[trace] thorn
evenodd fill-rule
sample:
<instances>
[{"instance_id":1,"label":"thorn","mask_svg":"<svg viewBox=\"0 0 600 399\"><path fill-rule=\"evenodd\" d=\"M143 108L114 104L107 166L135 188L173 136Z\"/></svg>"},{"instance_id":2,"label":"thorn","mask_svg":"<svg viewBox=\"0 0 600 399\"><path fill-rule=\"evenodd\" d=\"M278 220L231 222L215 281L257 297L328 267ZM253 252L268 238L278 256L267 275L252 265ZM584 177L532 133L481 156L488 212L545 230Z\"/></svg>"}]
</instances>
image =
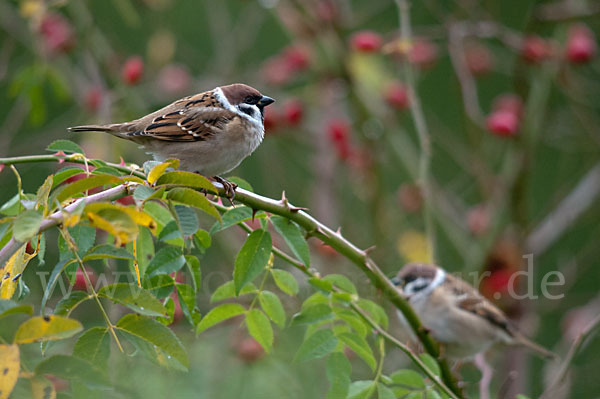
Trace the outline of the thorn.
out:
<instances>
[{"instance_id":1,"label":"thorn","mask_svg":"<svg viewBox=\"0 0 600 399\"><path fill-rule=\"evenodd\" d=\"M336 234L341 236L342 235L341 231L341 227L340 225L336 231Z\"/></svg>"},{"instance_id":2,"label":"thorn","mask_svg":"<svg viewBox=\"0 0 600 399\"><path fill-rule=\"evenodd\" d=\"M364 250L363 252L367 255L371 252L376 249L376 245L373 245L365 249Z\"/></svg>"},{"instance_id":3,"label":"thorn","mask_svg":"<svg viewBox=\"0 0 600 399\"><path fill-rule=\"evenodd\" d=\"M119 165L122 166L126 167L127 166L123 158L124 157L120 157L120 161Z\"/></svg>"},{"instance_id":4,"label":"thorn","mask_svg":"<svg viewBox=\"0 0 600 399\"><path fill-rule=\"evenodd\" d=\"M304 207L300 207L290 206L288 205L289 210L294 213L296 213L300 211L309 211L309 208Z\"/></svg>"},{"instance_id":5,"label":"thorn","mask_svg":"<svg viewBox=\"0 0 600 399\"><path fill-rule=\"evenodd\" d=\"M252 214L251 221L254 222L256 213L257 213L257 210L253 208L252 209Z\"/></svg>"},{"instance_id":6,"label":"thorn","mask_svg":"<svg viewBox=\"0 0 600 399\"><path fill-rule=\"evenodd\" d=\"M4 169L5 165L6 164L0 164L0 172Z\"/></svg>"}]
</instances>

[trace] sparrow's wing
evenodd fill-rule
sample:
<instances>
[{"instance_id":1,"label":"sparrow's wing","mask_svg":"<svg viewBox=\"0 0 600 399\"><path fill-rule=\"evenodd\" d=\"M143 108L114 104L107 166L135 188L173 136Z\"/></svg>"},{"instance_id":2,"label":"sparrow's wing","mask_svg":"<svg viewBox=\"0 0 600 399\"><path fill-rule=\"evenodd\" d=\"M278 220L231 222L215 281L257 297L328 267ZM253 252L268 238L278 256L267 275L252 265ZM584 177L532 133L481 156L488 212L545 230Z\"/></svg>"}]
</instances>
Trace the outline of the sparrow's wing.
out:
<instances>
[{"instance_id":1,"label":"sparrow's wing","mask_svg":"<svg viewBox=\"0 0 600 399\"><path fill-rule=\"evenodd\" d=\"M222 107L210 92L206 92L184 98L148 116L148 121L140 120L137 125L141 127L128 133L127 137L144 137L166 141L184 142L203 141L221 132L227 123L237 116L236 114Z\"/></svg>"},{"instance_id":2,"label":"sparrow's wing","mask_svg":"<svg viewBox=\"0 0 600 399\"><path fill-rule=\"evenodd\" d=\"M510 336L514 336L514 329L505 314L498 308L486 299L478 295L476 296L469 296L461 300L458 305L461 309L474 314L484 319L503 330Z\"/></svg>"}]
</instances>

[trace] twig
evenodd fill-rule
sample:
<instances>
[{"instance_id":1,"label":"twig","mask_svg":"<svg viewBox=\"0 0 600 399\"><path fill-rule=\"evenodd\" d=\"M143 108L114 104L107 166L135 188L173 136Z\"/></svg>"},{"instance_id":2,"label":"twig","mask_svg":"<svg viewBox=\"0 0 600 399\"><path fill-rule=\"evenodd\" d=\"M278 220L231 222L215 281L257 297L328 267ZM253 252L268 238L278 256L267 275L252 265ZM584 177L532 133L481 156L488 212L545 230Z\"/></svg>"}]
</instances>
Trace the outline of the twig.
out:
<instances>
[{"instance_id":1,"label":"twig","mask_svg":"<svg viewBox=\"0 0 600 399\"><path fill-rule=\"evenodd\" d=\"M426 236L429 242L429 260L435 263L435 234L432 213L432 199L433 195L430 182L431 146L431 142L430 137L424 116L419 97L416 93L416 81L412 65L406 59L403 63L404 82L407 87L409 97L410 109L412 117L419 140L420 151L419 166L419 184L424 195L424 208L425 230ZM411 43L412 39L412 34L409 9L410 7L408 0L396 0L397 7L399 12L399 18L401 37L401 41L405 43Z\"/></svg>"},{"instance_id":2,"label":"twig","mask_svg":"<svg viewBox=\"0 0 600 399\"><path fill-rule=\"evenodd\" d=\"M571 226L573 222L593 204L595 204L597 198L600 194L600 162L590 169L577 185L559 204L552 212L550 212L527 239L526 244L529 251L538 254L542 253L550 246Z\"/></svg>"},{"instance_id":3,"label":"twig","mask_svg":"<svg viewBox=\"0 0 600 399\"><path fill-rule=\"evenodd\" d=\"M562 364L560 369L555 378L553 378L553 383L540 395L539 399L548 398L551 393L555 391L557 387L562 383L575 356L586 339L600 323L600 315L599 315L589 323L586 328L583 329L573 343L569 351Z\"/></svg>"}]
</instances>

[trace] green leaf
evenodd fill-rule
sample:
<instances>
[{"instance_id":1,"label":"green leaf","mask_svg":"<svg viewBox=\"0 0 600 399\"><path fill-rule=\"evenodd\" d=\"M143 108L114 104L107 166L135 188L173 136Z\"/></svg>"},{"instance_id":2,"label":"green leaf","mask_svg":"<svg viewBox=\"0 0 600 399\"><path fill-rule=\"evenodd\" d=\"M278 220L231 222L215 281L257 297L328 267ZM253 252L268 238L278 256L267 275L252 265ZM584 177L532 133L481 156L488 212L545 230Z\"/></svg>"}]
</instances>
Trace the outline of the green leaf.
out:
<instances>
[{"instance_id":1,"label":"green leaf","mask_svg":"<svg viewBox=\"0 0 600 399\"><path fill-rule=\"evenodd\" d=\"M103 373L86 360L73 356L59 355L55 355L44 360L37 365L35 369L36 375L43 375L50 374L67 380L80 382L90 387L110 389L109 383Z\"/></svg>"},{"instance_id":2,"label":"green leaf","mask_svg":"<svg viewBox=\"0 0 600 399\"><path fill-rule=\"evenodd\" d=\"M237 206L234 208L229 210L222 215L222 223L215 223L211 228L209 232L212 235L218 232L243 222L246 221L252 220L253 216L253 210L246 206ZM263 218L267 217L264 212L257 212L254 216L255 219Z\"/></svg>"},{"instance_id":3,"label":"green leaf","mask_svg":"<svg viewBox=\"0 0 600 399\"><path fill-rule=\"evenodd\" d=\"M392 390L381 383L378 383L377 385L378 399L395 399L396 397L393 391Z\"/></svg>"},{"instance_id":4,"label":"green leaf","mask_svg":"<svg viewBox=\"0 0 600 399\"><path fill-rule=\"evenodd\" d=\"M74 259L66 258L58 263L53 269L51 273L48 281L45 288L41 303L41 310L42 314L43 314L47 301L50 297L52 293L60 275L65 268L70 264L74 262Z\"/></svg>"},{"instance_id":5,"label":"green leaf","mask_svg":"<svg viewBox=\"0 0 600 399\"><path fill-rule=\"evenodd\" d=\"M36 202L42 206L42 210L45 210L48 206L48 201L49 195L53 185L53 176L51 175L46 178L46 179L42 185L38 189L36 195Z\"/></svg>"},{"instance_id":6,"label":"green leaf","mask_svg":"<svg viewBox=\"0 0 600 399\"><path fill-rule=\"evenodd\" d=\"M223 321L237 316L246 312L246 309L242 306L238 304L230 303L232 304L223 304L216 307L212 309L204 316L200 322L197 327L196 333L198 334L210 327L211 327Z\"/></svg>"},{"instance_id":7,"label":"green leaf","mask_svg":"<svg viewBox=\"0 0 600 399\"><path fill-rule=\"evenodd\" d=\"M280 269L271 269L270 271L273 278L276 284L280 290L289 295L293 296L297 294L299 290L298 284L294 276L290 273L284 270Z\"/></svg>"},{"instance_id":8,"label":"green leaf","mask_svg":"<svg viewBox=\"0 0 600 399\"><path fill-rule=\"evenodd\" d=\"M135 259L131 253L124 248L118 247L111 245L105 244L101 244L90 249L85 255L82 260L85 262L92 260L111 258L114 259L118 259L133 260Z\"/></svg>"},{"instance_id":9,"label":"green leaf","mask_svg":"<svg viewBox=\"0 0 600 399\"><path fill-rule=\"evenodd\" d=\"M209 248L210 247L212 243L212 239L209 233L203 229L199 229L194 235L193 240L194 238L194 244L197 249L202 251Z\"/></svg>"},{"instance_id":10,"label":"green leaf","mask_svg":"<svg viewBox=\"0 0 600 399\"><path fill-rule=\"evenodd\" d=\"M175 159L169 159L167 161L154 166L147 175L147 181L152 185L162 176L169 167L176 169L179 167L179 160Z\"/></svg>"},{"instance_id":11,"label":"green leaf","mask_svg":"<svg viewBox=\"0 0 600 399\"><path fill-rule=\"evenodd\" d=\"M200 227L197 214L194 210L186 206L182 205L175 205L175 209L181 230L184 236L190 236L196 233Z\"/></svg>"},{"instance_id":12,"label":"green leaf","mask_svg":"<svg viewBox=\"0 0 600 399\"><path fill-rule=\"evenodd\" d=\"M184 243L182 234L176 221L173 220L168 223L163 228L158 236L158 241L163 241L172 245L183 247Z\"/></svg>"},{"instance_id":13,"label":"green leaf","mask_svg":"<svg viewBox=\"0 0 600 399\"><path fill-rule=\"evenodd\" d=\"M140 184L134 189L133 196L135 202L137 203L141 203L147 199L155 193L155 191L153 188L143 185Z\"/></svg>"},{"instance_id":14,"label":"green leaf","mask_svg":"<svg viewBox=\"0 0 600 399\"><path fill-rule=\"evenodd\" d=\"M92 327L81 335L75 344L73 351L73 355L86 360L93 364L101 366L102 369L106 369L110 352L110 342L109 329L102 327Z\"/></svg>"},{"instance_id":15,"label":"green leaf","mask_svg":"<svg viewBox=\"0 0 600 399\"><path fill-rule=\"evenodd\" d=\"M309 284L313 285L315 287L323 292L328 294L333 291L333 285L331 282L321 279L323 278L312 277L308 279Z\"/></svg>"},{"instance_id":16,"label":"green leaf","mask_svg":"<svg viewBox=\"0 0 600 399\"><path fill-rule=\"evenodd\" d=\"M14 239L22 243L26 242L37 234L43 220L43 217L41 213L35 210L31 209L32 210L26 210L18 215L14 222L13 227L13 235Z\"/></svg>"},{"instance_id":17,"label":"green leaf","mask_svg":"<svg viewBox=\"0 0 600 399\"><path fill-rule=\"evenodd\" d=\"M175 280L170 276L166 274L159 274L149 278L145 278L143 282L143 287L148 290L154 295L158 298L165 298L172 292L175 285Z\"/></svg>"},{"instance_id":18,"label":"green leaf","mask_svg":"<svg viewBox=\"0 0 600 399\"><path fill-rule=\"evenodd\" d=\"M78 166L69 166L62 169L55 174L53 178L53 183L52 188L56 187L69 178L76 175L81 174L86 172L80 167Z\"/></svg>"},{"instance_id":19,"label":"green leaf","mask_svg":"<svg viewBox=\"0 0 600 399\"><path fill-rule=\"evenodd\" d=\"M86 300L93 298L84 291L72 291L68 296L62 298L57 304L54 310L54 314L62 316L68 316L78 305Z\"/></svg>"},{"instance_id":20,"label":"green leaf","mask_svg":"<svg viewBox=\"0 0 600 399\"><path fill-rule=\"evenodd\" d=\"M192 286L195 294L201 287L202 277L200 263L199 259L195 256L191 255L185 255L186 263L189 273L192 279Z\"/></svg>"},{"instance_id":21,"label":"green leaf","mask_svg":"<svg viewBox=\"0 0 600 399\"><path fill-rule=\"evenodd\" d=\"M291 249L295 256L299 258L303 262L306 267L310 266L310 253L307 242L298 226L293 221L277 215L274 215L269 219L277 231L284 239L289 248Z\"/></svg>"},{"instance_id":22,"label":"green leaf","mask_svg":"<svg viewBox=\"0 0 600 399\"><path fill-rule=\"evenodd\" d=\"M156 221L157 225L157 232L160 233L164 226L174 219L170 212L166 207L162 205L163 201L148 201L144 203L144 211L152 217Z\"/></svg>"},{"instance_id":23,"label":"green leaf","mask_svg":"<svg viewBox=\"0 0 600 399\"><path fill-rule=\"evenodd\" d=\"M301 345L295 357L295 361L306 361L318 358L321 358L332 352L336 347L339 342L332 331L327 329L317 331L306 339Z\"/></svg>"},{"instance_id":24,"label":"green leaf","mask_svg":"<svg viewBox=\"0 0 600 399\"><path fill-rule=\"evenodd\" d=\"M79 321L59 316L52 315L44 317L39 316L31 318L19 326L14 338L14 343L21 344L53 340L58 340L70 337L82 330L83 327Z\"/></svg>"},{"instance_id":25,"label":"green leaf","mask_svg":"<svg viewBox=\"0 0 600 399\"><path fill-rule=\"evenodd\" d=\"M93 247L96 237L96 229L92 227L81 223L67 229L76 246L78 255L83 258L88 251ZM68 258L72 257L71 249L68 246L61 235L59 238L58 244L60 253L60 259Z\"/></svg>"},{"instance_id":26,"label":"green leaf","mask_svg":"<svg viewBox=\"0 0 600 399\"><path fill-rule=\"evenodd\" d=\"M338 338L348 347L353 351L360 357L368 364L372 371L375 371L376 365L376 361L371 349L369 345L365 339L353 333L343 333L338 335Z\"/></svg>"},{"instance_id":27,"label":"green leaf","mask_svg":"<svg viewBox=\"0 0 600 399\"><path fill-rule=\"evenodd\" d=\"M338 274L330 274L322 278L322 280L327 281L331 283L335 286L342 290L355 295L358 294L355 285L345 276Z\"/></svg>"},{"instance_id":28,"label":"green leaf","mask_svg":"<svg viewBox=\"0 0 600 399\"><path fill-rule=\"evenodd\" d=\"M189 362L187 354L182 344L177 337L169 328L154 320L146 317L135 314L127 314L117 322L116 328L136 338L144 341L151 345L156 355L153 359L157 363L166 367L174 367L181 370L186 370L189 366Z\"/></svg>"},{"instance_id":29,"label":"green leaf","mask_svg":"<svg viewBox=\"0 0 600 399\"><path fill-rule=\"evenodd\" d=\"M66 153L77 153L84 154L84 152L79 145L72 141L63 139L59 139L52 142L45 150L52 151L62 151Z\"/></svg>"},{"instance_id":30,"label":"green leaf","mask_svg":"<svg viewBox=\"0 0 600 399\"><path fill-rule=\"evenodd\" d=\"M424 353L419 355L419 356L421 360L427 367L430 370L437 376L441 376L441 371L438 364L432 356L426 353Z\"/></svg>"},{"instance_id":31,"label":"green leaf","mask_svg":"<svg viewBox=\"0 0 600 399\"><path fill-rule=\"evenodd\" d=\"M269 291L262 291L259 295L259 301L261 306L263 310L269 317L274 322L281 328L285 328L286 315L283 307L279 298L273 293Z\"/></svg>"},{"instance_id":32,"label":"green leaf","mask_svg":"<svg viewBox=\"0 0 600 399\"><path fill-rule=\"evenodd\" d=\"M273 344L273 332L272 327L268 319L263 312L258 309L251 309L246 315L245 321L250 335L260 343L267 353L269 352Z\"/></svg>"},{"instance_id":33,"label":"green leaf","mask_svg":"<svg viewBox=\"0 0 600 399\"><path fill-rule=\"evenodd\" d=\"M352 382L349 389L348 398L351 399L368 399L373 391L373 387L374 381L365 380L357 381Z\"/></svg>"},{"instance_id":34,"label":"green leaf","mask_svg":"<svg viewBox=\"0 0 600 399\"><path fill-rule=\"evenodd\" d=\"M177 283L176 285L177 293L180 305L184 315L189 322L193 326L197 325L200 320L200 314L197 308L196 303L196 298L194 289L190 285Z\"/></svg>"},{"instance_id":35,"label":"green leaf","mask_svg":"<svg viewBox=\"0 0 600 399\"><path fill-rule=\"evenodd\" d=\"M256 286L252 283L248 283L240 292L237 296L235 290L235 286L233 281L228 281L216 289L211 296L210 302L216 302L235 297L257 292L258 290Z\"/></svg>"},{"instance_id":36,"label":"green leaf","mask_svg":"<svg viewBox=\"0 0 600 399\"><path fill-rule=\"evenodd\" d=\"M227 179L228 181L237 185L238 187L251 192L255 192L250 184L250 183L243 179L237 176L228 176Z\"/></svg>"},{"instance_id":37,"label":"green leaf","mask_svg":"<svg viewBox=\"0 0 600 399\"><path fill-rule=\"evenodd\" d=\"M394 383L410 388L415 389L420 389L425 388L426 384L423 378L420 374L415 371L407 369L403 369L397 371L393 373L390 377Z\"/></svg>"},{"instance_id":38,"label":"green leaf","mask_svg":"<svg viewBox=\"0 0 600 399\"><path fill-rule=\"evenodd\" d=\"M164 174L157 180L156 185L181 185L194 188L200 189L204 189L212 193L217 194L216 187L206 178L198 174L190 172L182 171L175 171L171 172L168 172Z\"/></svg>"},{"instance_id":39,"label":"green leaf","mask_svg":"<svg viewBox=\"0 0 600 399\"><path fill-rule=\"evenodd\" d=\"M327 399L346 399L348 394L350 383L350 376L352 369L351 364L343 353L339 352L334 352L327 358L326 373L330 386L327 395Z\"/></svg>"},{"instance_id":40,"label":"green leaf","mask_svg":"<svg viewBox=\"0 0 600 399\"><path fill-rule=\"evenodd\" d=\"M234 274L234 283L238 294L243 287L259 275L263 270L267 264L271 253L272 245L271 236L267 231L260 229L252 232L248 237L237 256L235 261Z\"/></svg>"},{"instance_id":41,"label":"green leaf","mask_svg":"<svg viewBox=\"0 0 600 399\"><path fill-rule=\"evenodd\" d=\"M181 188L170 189L167 193L167 198L172 200L172 201L187 205L192 206L203 211L212 216L221 222L221 215L211 202L202 194L190 188Z\"/></svg>"},{"instance_id":42,"label":"green leaf","mask_svg":"<svg viewBox=\"0 0 600 399\"><path fill-rule=\"evenodd\" d=\"M20 199L21 199L19 194L16 194L9 200L3 204L0 208L0 213L1 213L8 216L16 216L19 212L21 208L21 206Z\"/></svg>"},{"instance_id":43,"label":"green leaf","mask_svg":"<svg viewBox=\"0 0 600 399\"><path fill-rule=\"evenodd\" d=\"M167 317L167 311L158 299L157 299L149 292L141 288L134 284L124 283L118 283L102 287L98 292L98 296L109 299L116 303L123 305L140 314L150 316Z\"/></svg>"},{"instance_id":44,"label":"green leaf","mask_svg":"<svg viewBox=\"0 0 600 399\"><path fill-rule=\"evenodd\" d=\"M121 178L109 175L104 175L100 176L92 176L81 179L67 185L60 187L56 193L56 199L61 202L76 195L88 190L101 186L123 182Z\"/></svg>"},{"instance_id":45,"label":"green leaf","mask_svg":"<svg viewBox=\"0 0 600 399\"><path fill-rule=\"evenodd\" d=\"M152 235L149 229L141 226L137 239L135 243L137 251L137 258L139 271L141 276L145 276L148 266L151 261L155 255L155 250ZM133 263L130 263L132 271L133 273Z\"/></svg>"},{"instance_id":46,"label":"green leaf","mask_svg":"<svg viewBox=\"0 0 600 399\"><path fill-rule=\"evenodd\" d=\"M185 259L180 248L170 247L166 247L159 250L149 264L145 273L149 276L153 276L159 274L169 274L177 271L181 269L185 263Z\"/></svg>"},{"instance_id":47,"label":"green leaf","mask_svg":"<svg viewBox=\"0 0 600 399\"><path fill-rule=\"evenodd\" d=\"M382 307L370 300L360 298L358 302L359 307L366 311L372 317L375 322L384 328L387 328L388 324L388 319L387 315L385 311Z\"/></svg>"},{"instance_id":48,"label":"green leaf","mask_svg":"<svg viewBox=\"0 0 600 399\"><path fill-rule=\"evenodd\" d=\"M317 323L326 320L330 320L335 317L330 306L325 304L315 304L315 305L303 307L302 311L293 316L292 324L296 325L311 324Z\"/></svg>"},{"instance_id":49,"label":"green leaf","mask_svg":"<svg viewBox=\"0 0 600 399\"><path fill-rule=\"evenodd\" d=\"M12 314L22 313L32 315L33 311L33 307L30 305L20 305L13 301L8 299L0 299L0 318Z\"/></svg>"},{"instance_id":50,"label":"green leaf","mask_svg":"<svg viewBox=\"0 0 600 399\"><path fill-rule=\"evenodd\" d=\"M366 336L369 331L370 326L366 325L365 322L352 311L343 308L339 308L335 307L334 310L336 316L348 324L351 328L355 330L358 335L363 338Z\"/></svg>"}]
</instances>

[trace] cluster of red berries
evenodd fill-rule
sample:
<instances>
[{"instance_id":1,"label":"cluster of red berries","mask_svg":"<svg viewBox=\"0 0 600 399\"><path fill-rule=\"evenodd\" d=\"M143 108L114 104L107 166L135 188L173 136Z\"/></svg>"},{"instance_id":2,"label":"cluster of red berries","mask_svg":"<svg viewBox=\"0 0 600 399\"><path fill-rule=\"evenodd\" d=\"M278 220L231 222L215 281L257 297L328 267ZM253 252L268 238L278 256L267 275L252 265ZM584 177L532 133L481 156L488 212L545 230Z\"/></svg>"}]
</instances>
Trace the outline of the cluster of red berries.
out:
<instances>
[{"instance_id":1,"label":"cluster of red berries","mask_svg":"<svg viewBox=\"0 0 600 399\"><path fill-rule=\"evenodd\" d=\"M489 131L495 135L501 137L511 137L517 135L523 115L523 102L519 97L513 94L505 94L498 97L494 102L492 106L492 111L488 116L486 120L486 126Z\"/></svg>"},{"instance_id":2,"label":"cluster of red berries","mask_svg":"<svg viewBox=\"0 0 600 399\"><path fill-rule=\"evenodd\" d=\"M275 133L280 127L296 127L301 124L304 114L304 108L302 102L296 98L292 98L284 103L282 107L279 108L273 105L265 108L265 116L264 121L265 131L268 133Z\"/></svg>"},{"instance_id":3,"label":"cluster of red berries","mask_svg":"<svg viewBox=\"0 0 600 399\"><path fill-rule=\"evenodd\" d=\"M268 83L272 85L278 86L287 84L301 72L307 70L310 65L310 54L307 47L300 45L293 45L286 48L279 54L267 60L262 67L262 72L264 80Z\"/></svg>"}]
</instances>

